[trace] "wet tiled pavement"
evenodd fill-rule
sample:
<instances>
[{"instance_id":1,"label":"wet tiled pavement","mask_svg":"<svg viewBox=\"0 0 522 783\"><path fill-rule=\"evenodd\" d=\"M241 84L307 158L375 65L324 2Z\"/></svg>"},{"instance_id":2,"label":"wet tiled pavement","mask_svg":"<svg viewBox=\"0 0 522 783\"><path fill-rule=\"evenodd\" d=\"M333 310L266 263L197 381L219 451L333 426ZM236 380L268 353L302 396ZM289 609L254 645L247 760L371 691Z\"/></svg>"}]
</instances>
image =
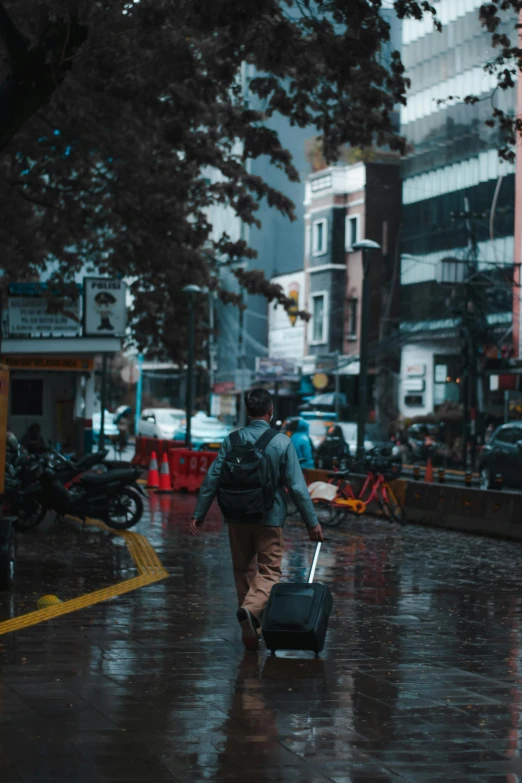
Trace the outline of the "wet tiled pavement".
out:
<instances>
[{"instance_id":1,"label":"wet tiled pavement","mask_svg":"<svg viewBox=\"0 0 522 783\"><path fill-rule=\"evenodd\" d=\"M522 679L522 545L425 528L398 529L370 519L328 534L317 577L331 585L335 606L323 656L243 654L235 619L234 590L225 534L215 510L202 536L194 541L186 534L193 497L169 497L138 528L149 537L171 575L168 580L61 619L0 638L0 783L167 781L194 783L208 781L297 783L385 781L522 781L521 740ZM37 544L33 541L20 546L19 587L2 612L29 610L43 572L46 591L68 598L133 574L129 556L100 533L88 533L83 564L77 532ZM286 528L285 578L303 578L313 549L300 525L291 521Z\"/></svg>"}]
</instances>

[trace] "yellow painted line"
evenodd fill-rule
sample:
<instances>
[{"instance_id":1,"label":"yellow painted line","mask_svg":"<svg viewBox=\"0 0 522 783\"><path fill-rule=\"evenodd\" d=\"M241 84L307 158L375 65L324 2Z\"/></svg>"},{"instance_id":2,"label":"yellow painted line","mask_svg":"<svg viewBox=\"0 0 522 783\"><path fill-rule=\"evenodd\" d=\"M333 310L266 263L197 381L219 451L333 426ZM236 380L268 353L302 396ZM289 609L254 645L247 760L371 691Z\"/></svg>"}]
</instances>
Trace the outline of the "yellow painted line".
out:
<instances>
[{"instance_id":1,"label":"yellow painted line","mask_svg":"<svg viewBox=\"0 0 522 783\"><path fill-rule=\"evenodd\" d=\"M110 528L98 520L89 519L86 523L92 526L124 538L129 552L137 568L139 575L119 583L46 608L34 611L6 621L0 622L0 635L6 634L32 626L94 605L109 599L138 589L169 577L169 573L163 566L151 544L143 535L129 531L117 531Z\"/></svg>"}]
</instances>

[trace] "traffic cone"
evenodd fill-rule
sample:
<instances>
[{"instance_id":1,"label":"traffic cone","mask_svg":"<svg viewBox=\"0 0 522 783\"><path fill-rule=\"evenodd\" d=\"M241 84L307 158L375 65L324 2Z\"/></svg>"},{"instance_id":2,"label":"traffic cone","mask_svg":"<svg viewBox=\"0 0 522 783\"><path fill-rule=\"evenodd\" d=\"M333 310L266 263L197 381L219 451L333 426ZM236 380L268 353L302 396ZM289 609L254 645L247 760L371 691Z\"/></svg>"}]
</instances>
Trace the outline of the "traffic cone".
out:
<instances>
[{"instance_id":1,"label":"traffic cone","mask_svg":"<svg viewBox=\"0 0 522 783\"><path fill-rule=\"evenodd\" d=\"M159 477L159 488L155 491L159 494L172 494L173 492L171 482L169 461L166 452L163 455Z\"/></svg>"},{"instance_id":2,"label":"traffic cone","mask_svg":"<svg viewBox=\"0 0 522 783\"><path fill-rule=\"evenodd\" d=\"M433 473L433 467L431 458L429 457L428 459L426 468L424 481L428 483L433 483L434 478Z\"/></svg>"},{"instance_id":3,"label":"traffic cone","mask_svg":"<svg viewBox=\"0 0 522 783\"><path fill-rule=\"evenodd\" d=\"M147 483L146 487L149 489L154 489L158 488L159 484L159 479L157 458L155 450L151 453L151 457L149 467Z\"/></svg>"}]
</instances>

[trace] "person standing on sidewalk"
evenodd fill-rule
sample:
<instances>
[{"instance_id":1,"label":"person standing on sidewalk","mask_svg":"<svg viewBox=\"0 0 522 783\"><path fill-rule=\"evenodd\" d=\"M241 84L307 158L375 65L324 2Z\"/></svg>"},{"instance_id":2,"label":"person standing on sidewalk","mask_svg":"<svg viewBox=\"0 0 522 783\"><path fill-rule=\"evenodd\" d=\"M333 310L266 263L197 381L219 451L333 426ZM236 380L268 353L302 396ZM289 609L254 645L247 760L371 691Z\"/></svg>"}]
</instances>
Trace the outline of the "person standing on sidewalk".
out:
<instances>
[{"instance_id":1,"label":"person standing on sidewalk","mask_svg":"<svg viewBox=\"0 0 522 783\"><path fill-rule=\"evenodd\" d=\"M269 426L273 415L273 402L270 393L264 389L252 389L245 394L245 403L250 422L247 426L226 438L200 489L190 528L192 536L199 533L211 504L217 494L227 523L234 575L239 607L237 617L241 627L243 642L247 649L256 650L258 646L258 631L271 589L281 579L281 564L284 551L283 528L287 512L286 495L287 489L307 527L310 541L324 541L323 536L294 446L285 434L276 432ZM251 454L249 464L263 460L267 470L267 488L270 484L271 494L268 506L263 509L259 501L249 504L249 494L238 489L237 496L243 506L227 513L225 508L227 494L221 487L229 466L231 455L242 454L241 448L245 454Z\"/></svg>"}]
</instances>

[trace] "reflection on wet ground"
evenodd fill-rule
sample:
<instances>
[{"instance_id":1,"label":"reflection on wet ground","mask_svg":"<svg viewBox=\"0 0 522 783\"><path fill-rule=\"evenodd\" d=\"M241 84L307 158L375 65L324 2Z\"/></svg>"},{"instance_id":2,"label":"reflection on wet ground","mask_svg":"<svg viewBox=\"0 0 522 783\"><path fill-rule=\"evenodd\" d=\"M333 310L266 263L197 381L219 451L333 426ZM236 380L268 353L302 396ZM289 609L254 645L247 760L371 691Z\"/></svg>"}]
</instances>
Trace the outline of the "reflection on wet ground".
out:
<instances>
[{"instance_id":1,"label":"reflection on wet ground","mask_svg":"<svg viewBox=\"0 0 522 783\"><path fill-rule=\"evenodd\" d=\"M295 654L272 658L265 652L244 655L235 621L234 591L226 538L215 509L203 535L194 541L186 533L194 499L184 495L157 499L138 531L148 535L172 578L73 615L0 638L0 782L51 783L55 781L213 781L298 783L384 781L521 781L520 736L522 692L521 625L522 547L518 544L414 527L399 529L369 519L329 534L316 577L332 585L334 610L323 658ZM29 539L20 548L19 587L12 600L21 612L32 608L33 593L53 592L67 598L132 575L132 565L124 550L102 534L90 532L84 542L76 532L40 541ZM303 578L313 550L300 525L291 521L286 530L285 578Z\"/></svg>"}]
</instances>

